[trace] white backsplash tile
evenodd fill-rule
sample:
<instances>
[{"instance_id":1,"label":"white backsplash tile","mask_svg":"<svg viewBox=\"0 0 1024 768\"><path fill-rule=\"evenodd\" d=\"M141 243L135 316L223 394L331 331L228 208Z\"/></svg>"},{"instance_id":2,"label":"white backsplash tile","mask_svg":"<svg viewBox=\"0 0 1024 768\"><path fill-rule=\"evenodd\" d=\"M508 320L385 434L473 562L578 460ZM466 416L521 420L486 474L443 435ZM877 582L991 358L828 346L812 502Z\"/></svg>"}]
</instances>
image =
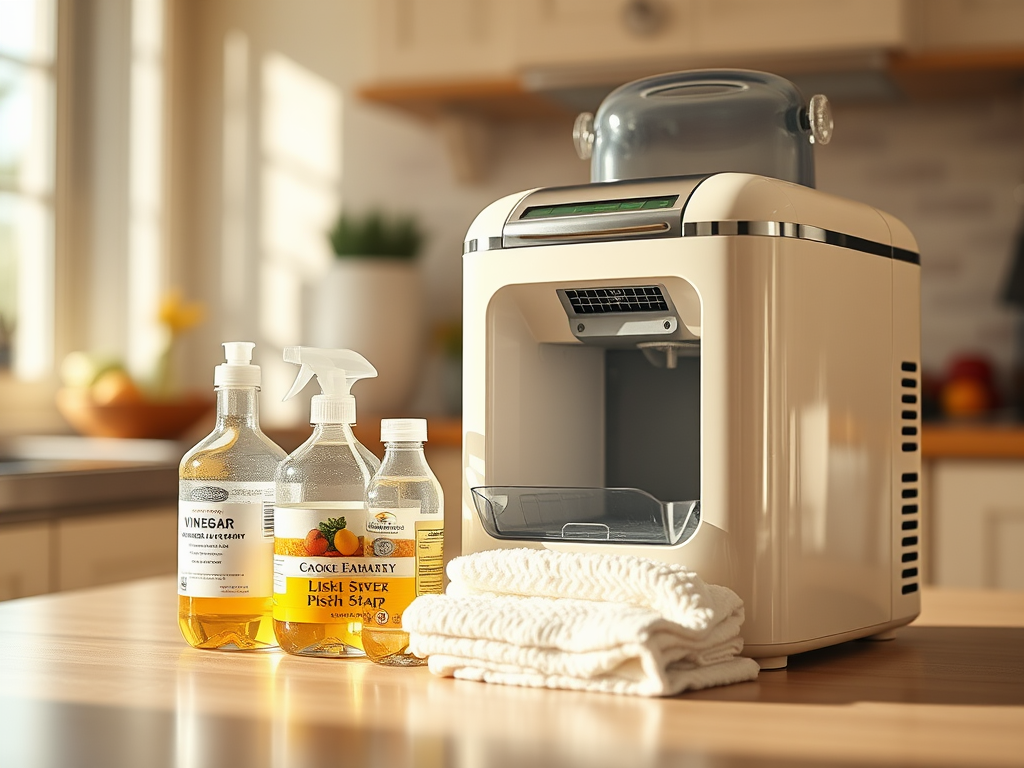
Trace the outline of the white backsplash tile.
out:
<instances>
[{"instance_id":1,"label":"white backsplash tile","mask_svg":"<svg viewBox=\"0 0 1024 768\"><path fill-rule=\"evenodd\" d=\"M860 200L892 213L906 223L917 238L922 256L922 355L925 368L940 372L953 354L978 351L993 358L1005 378L1014 355L1014 329L1019 313L1003 305L999 298L1018 228L1024 224L1024 209L1013 194L1024 181L1024 101L1008 98L994 101L849 105L836 108L836 131L833 143L816 151L818 188L850 198Z\"/></svg>"}]
</instances>

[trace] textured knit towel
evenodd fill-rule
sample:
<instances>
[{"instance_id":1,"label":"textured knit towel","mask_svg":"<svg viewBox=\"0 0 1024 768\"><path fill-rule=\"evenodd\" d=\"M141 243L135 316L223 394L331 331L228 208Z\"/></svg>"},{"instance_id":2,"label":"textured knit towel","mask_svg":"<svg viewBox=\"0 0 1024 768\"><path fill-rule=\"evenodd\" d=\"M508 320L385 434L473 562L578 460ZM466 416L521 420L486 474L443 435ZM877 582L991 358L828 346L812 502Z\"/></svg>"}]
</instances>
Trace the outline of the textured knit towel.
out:
<instances>
[{"instance_id":1,"label":"textured knit towel","mask_svg":"<svg viewBox=\"0 0 1024 768\"><path fill-rule=\"evenodd\" d=\"M754 679L758 671L757 662L736 656L743 647L739 632L743 617L742 601L729 589L706 584L692 571L642 558L523 549L490 551L454 559L447 568L451 582L447 595L419 596L403 615L403 626L411 635L410 651L428 658L429 670L438 675L511 684L656 696Z\"/></svg>"}]
</instances>

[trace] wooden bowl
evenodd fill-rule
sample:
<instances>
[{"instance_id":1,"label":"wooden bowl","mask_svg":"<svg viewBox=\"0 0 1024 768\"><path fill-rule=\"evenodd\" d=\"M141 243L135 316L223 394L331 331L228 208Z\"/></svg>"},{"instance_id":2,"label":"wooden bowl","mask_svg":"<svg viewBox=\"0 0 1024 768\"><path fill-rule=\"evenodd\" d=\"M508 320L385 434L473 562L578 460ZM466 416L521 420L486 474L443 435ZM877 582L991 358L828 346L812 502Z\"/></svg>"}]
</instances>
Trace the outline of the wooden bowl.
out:
<instances>
[{"instance_id":1,"label":"wooden bowl","mask_svg":"<svg viewBox=\"0 0 1024 768\"><path fill-rule=\"evenodd\" d=\"M87 389L62 388L57 393L56 402L59 412L79 434L94 437L137 438L150 439L173 439L179 437L214 408L215 402L208 395L188 394L167 401L143 400L105 404L96 403Z\"/></svg>"}]
</instances>

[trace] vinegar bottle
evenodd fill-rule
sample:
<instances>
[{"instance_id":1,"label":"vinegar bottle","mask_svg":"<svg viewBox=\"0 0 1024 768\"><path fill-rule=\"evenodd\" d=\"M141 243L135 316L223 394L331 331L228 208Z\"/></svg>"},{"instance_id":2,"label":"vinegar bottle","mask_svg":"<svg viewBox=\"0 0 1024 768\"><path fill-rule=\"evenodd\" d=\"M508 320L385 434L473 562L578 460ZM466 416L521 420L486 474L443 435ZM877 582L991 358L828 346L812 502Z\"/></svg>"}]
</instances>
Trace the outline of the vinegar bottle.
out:
<instances>
[{"instance_id":1,"label":"vinegar bottle","mask_svg":"<svg viewBox=\"0 0 1024 768\"><path fill-rule=\"evenodd\" d=\"M285 400L297 393L315 374L323 392L311 399L312 436L279 465L276 477L276 506L274 516L274 631L282 649L296 655L339 658L364 655L361 636L362 623L373 605L372 583L362 556L366 517L366 486L381 462L354 437L355 401L348 389L357 379L376 376L376 370L358 352L292 346L284 350L284 360L303 366Z\"/></svg>"},{"instance_id":2,"label":"vinegar bottle","mask_svg":"<svg viewBox=\"0 0 1024 768\"><path fill-rule=\"evenodd\" d=\"M285 452L262 433L259 426L257 393L260 387L260 367L251 364L253 342L226 342L226 363L216 366L214 379L217 402L216 424L212 432L184 456L179 467L178 570L178 614L180 630L188 644L203 649L242 650L268 649L276 646L272 623L274 474Z\"/></svg>"},{"instance_id":3,"label":"vinegar bottle","mask_svg":"<svg viewBox=\"0 0 1024 768\"><path fill-rule=\"evenodd\" d=\"M424 456L423 443L427 437L427 424L425 419L384 419L381 424L381 438L385 445L385 457L367 490L366 557L387 567L388 577L377 579L386 586L379 592L382 596L371 617L362 627L363 648L371 660L386 666L416 666L427 661L408 653L409 635L402 628L402 613L416 597L423 594L440 594L443 590L443 493Z\"/></svg>"}]
</instances>

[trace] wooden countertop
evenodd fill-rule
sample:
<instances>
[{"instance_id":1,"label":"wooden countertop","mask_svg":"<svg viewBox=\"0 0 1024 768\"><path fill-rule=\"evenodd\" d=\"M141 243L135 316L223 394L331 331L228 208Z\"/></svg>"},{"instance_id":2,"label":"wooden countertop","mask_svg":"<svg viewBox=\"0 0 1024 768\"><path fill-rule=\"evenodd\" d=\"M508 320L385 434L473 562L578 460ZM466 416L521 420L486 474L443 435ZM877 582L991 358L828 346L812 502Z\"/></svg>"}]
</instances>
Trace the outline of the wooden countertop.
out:
<instances>
[{"instance_id":1,"label":"wooden countertop","mask_svg":"<svg viewBox=\"0 0 1024 768\"><path fill-rule=\"evenodd\" d=\"M298 768L330 766L588 766L788 766L1020 766L1024 757L1024 594L925 589L923 617L888 642L857 642L793 657L787 671L762 672L758 680L662 700L516 688L437 678L423 668L390 670L364 660L330 661L299 658L276 652L253 654L200 651L188 647L177 633L174 579L164 578L0 603L0 766L39 768L229 766Z\"/></svg>"},{"instance_id":2,"label":"wooden countertop","mask_svg":"<svg viewBox=\"0 0 1024 768\"><path fill-rule=\"evenodd\" d=\"M921 448L923 458L981 458L1014 459L1024 458L1024 424L1008 422L966 422L927 422L922 425ZM436 447L457 448L461 446L462 426L460 417L428 417L429 440L426 448ZM293 450L310 435L311 427L303 425L289 428L266 428L266 433L287 450ZM365 417L355 427L356 435L364 444L379 455L384 451L379 439L379 418Z\"/></svg>"}]
</instances>

